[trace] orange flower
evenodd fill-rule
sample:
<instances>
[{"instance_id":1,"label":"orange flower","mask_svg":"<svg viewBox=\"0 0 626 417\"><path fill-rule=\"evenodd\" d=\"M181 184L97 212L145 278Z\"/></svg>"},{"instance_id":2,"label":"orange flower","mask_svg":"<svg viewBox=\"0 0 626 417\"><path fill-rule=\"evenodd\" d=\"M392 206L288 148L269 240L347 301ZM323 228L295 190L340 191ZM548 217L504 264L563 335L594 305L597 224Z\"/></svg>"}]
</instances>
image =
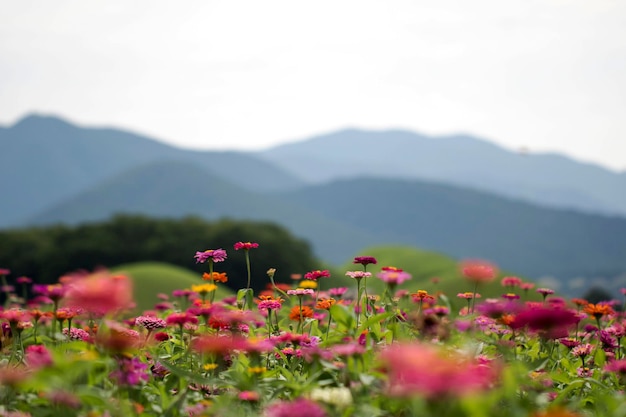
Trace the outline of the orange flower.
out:
<instances>
[{"instance_id":1,"label":"orange flower","mask_svg":"<svg viewBox=\"0 0 626 417\"><path fill-rule=\"evenodd\" d=\"M610 305L606 304L596 304L588 303L584 308L584 312L592 316L596 319L598 319L605 315L613 314L614 312Z\"/></svg>"},{"instance_id":2,"label":"orange flower","mask_svg":"<svg viewBox=\"0 0 626 417\"><path fill-rule=\"evenodd\" d=\"M289 319L293 321L300 321L301 316L302 318L303 319L308 318L312 318L313 316L313 311L310 307L306 306L305 306L301 308L298 306L294 306L291 310L289 314Z\"/></svg>"},{"instance_id":3,"label":"orange flower","mask_svg":"<svg viewBox=\"0 0 626 417\"><path fill-rule=\"evenodd\" d=\"M207 281L220 282L224 283L228 281L227 275L225 272L219 273L221 272L205 273L207 272L203 273L202 279Z\"/></svg>"},{"instance_id":4,"label":"orange flower","mask_svg":"<svg viewBox=\"0 0 626 417\"><path fill-rule=\"evenodd\" d=\"M325 310L329 310L331 306L333 306L336 302L336 300L332 298L325 298L318 300L318 301L315 308L318 309Z\"/></svg>"},{"instance_id":5,"label":"orange flower","mask_svg":"<svg viewBox=\"0 0 626 417\"><path fill-rule=\"evenodd\" d=\"M578 306L584 306L590 303L587 300L579 298L572 298L572 303Z\"/></svg>"}]
</instances>

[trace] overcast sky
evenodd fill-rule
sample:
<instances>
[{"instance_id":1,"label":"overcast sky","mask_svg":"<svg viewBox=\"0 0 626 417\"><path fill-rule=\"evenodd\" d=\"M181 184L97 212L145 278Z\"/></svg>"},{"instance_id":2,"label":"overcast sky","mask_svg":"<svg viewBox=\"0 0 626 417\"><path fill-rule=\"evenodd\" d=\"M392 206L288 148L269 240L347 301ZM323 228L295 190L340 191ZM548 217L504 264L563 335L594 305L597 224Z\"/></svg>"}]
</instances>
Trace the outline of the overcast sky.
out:
<instances>
[{"instance_id":1,"label":"overcast sky","mask_svg":"<svg viewBox=\"0 0 626 417\"><path fill-rule=\"evenodd\" d=\"M621 170L626 169L626 0L530 0L344 1L246 0L208 1L115 0L99 1L69 0L0 0L0 124L9 125L30 112L60 115L77 124L124 127L181 146L199 149L258 149L347 127L379 129L404 128L428 134L472 133L512 149L528 148L532 152L554 151Z\"/></svg>"}]
</instances>

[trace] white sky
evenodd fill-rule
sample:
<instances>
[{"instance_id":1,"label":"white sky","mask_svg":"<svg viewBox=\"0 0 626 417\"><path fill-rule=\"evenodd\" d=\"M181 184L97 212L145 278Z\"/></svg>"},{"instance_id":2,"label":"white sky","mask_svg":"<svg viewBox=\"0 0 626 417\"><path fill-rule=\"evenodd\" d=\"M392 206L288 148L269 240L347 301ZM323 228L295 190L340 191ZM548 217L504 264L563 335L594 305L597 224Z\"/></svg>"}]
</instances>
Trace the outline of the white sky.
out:
<instances>
[{"instance_id":1,"label":"white sky","mask_svg":"<svg viewBox=\"0 0 626 417\"><path fill-rule=\"evenodd\" d=\"M379 128L404 128L428 134L465 132L481 136L514 150L524 146L533 151L556 151L621 170L626 169L626 0L467 0L407 1L332 0L301 1L247 0L208 1L120 0L95 1L75 0L0 0L0 124L8 125L32 111L63 116L79 124L127 128L181 146L199 149L257 149L347 127Z\"/></svg>"}]
</instances>

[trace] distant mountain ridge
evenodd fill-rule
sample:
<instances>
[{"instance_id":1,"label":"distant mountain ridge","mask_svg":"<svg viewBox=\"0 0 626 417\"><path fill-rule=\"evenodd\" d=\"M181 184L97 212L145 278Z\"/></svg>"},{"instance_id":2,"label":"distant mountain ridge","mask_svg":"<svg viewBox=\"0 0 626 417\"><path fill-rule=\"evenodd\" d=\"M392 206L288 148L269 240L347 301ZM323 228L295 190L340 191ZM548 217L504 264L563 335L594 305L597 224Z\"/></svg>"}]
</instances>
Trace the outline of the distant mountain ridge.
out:
<instances>
[{"instance_id":1,"label":"distant mountain ridge","mask_svg":"<svg viewBox=\"0 0 626 417\"><path fill-rule=\"evenodd\" d=\"M81 128L55 117L32 115L7 128L0 128L0 178L4 179L0 184L0 194L7 197L0 206L0 227L6 227L24 221L38 212L67 199L129 169L150 163L176 160L194 164L231 182L253 190L265 191L298 187L305 184L296 177L255 156L238 152L201 152L179 149L139 135L111 128ZM203 186L198 178L197 187Z\"/></svg>"},{"instance_id":2,"label":"distant mountain ridge","mask_svg":"<svg viewBox=\"0 0 626 417\"><path fill-rule=\"evenodd\" d=\"M117 213L138 213L162 217L180 217L191 214L210 219L225 217L277 222L311 242L317 254L329 262L339 263L371 245L402 244L438 251L457 258L478 257L489 259L508 269L534 278L549 275L563 282L577 278L626 278L626 216L584 213L574 205L567 209L546 208L548 201L540 205L519 201L531 199L512 195L512 191L528 190L554 198L558 195L545 189L558 189L565 197L575 200L576 193L591 207L592 195L603 201L596 211L609 211L599 190L607 189L619 194L622 175L552 155L528 157L512 154L477 138L458 137L436 140L408 132L397 132L390 136L377 132L352 131L350 140L340 139L346 131L261 152L198 152L179 149L142 136L113 129L82 128L52 117L31 116L0 132L0 193L4 198L0 210L0 228L103 220ZM581 182L604 181L589 188L574 187L569 177L558 183L548 171L551 165ZM444 174L462 178L468 185L416 177L420 172L436 178ZM527 172L529 164L537 168L518 187L507 188L518 174ZM502 193L484 190L486 184L505 187ZM418 153L415 145L426 142Z\"/></svg>"},{"instance_id":3,"label":"distant mountain ridge","mask_svg":"<svg viewBox=\"0 0 626 417\"><path fill-rule=\"evenodd\" d=\"M373 131L347 129L276 147L260 152L261 157L313 183L362 177L376 177L426 180L463 186L519 199L549 207L570 208L592 213L615 214L626 216L626 172L616 173L596 165L580 163L563 156L554 154L521 154L508 151L490 142L467 135L431 137L403 130Z\"/></svg>"}]
</instances>

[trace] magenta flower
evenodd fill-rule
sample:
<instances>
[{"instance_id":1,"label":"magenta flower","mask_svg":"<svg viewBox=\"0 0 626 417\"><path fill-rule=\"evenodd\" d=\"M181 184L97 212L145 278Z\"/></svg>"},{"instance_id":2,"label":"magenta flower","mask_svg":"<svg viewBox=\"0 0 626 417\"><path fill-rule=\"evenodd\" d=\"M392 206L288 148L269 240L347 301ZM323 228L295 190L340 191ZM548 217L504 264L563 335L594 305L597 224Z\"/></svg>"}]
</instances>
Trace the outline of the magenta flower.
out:
<instances>
[{"instance_id":1,"label":"magenta flower","mask_svg":"<svg viewBox=\"0 0 626 417\"><path fill-rule=\"evenodd\" d=\"M329 270L316 270L308 272L307 272L304 277L305 279L310 280L316 280L323 277L330 277L330 273Z\"/></svg>"},{"instance_id":2,"label":"magenta flower","mask_svg":"<svg viewBox=\"0 0 626 417\"><path fill-rule=\"evenodd\" d=\"M265 411L264 416L269 417L291 417L295 416L302 417L327 417L325 410L318 404L310 400L302 398L300 398L290 402L282 401L268 406Z\"/></svg>"},{"instance_id":3,"label":"magenta flower","mask_svg":"<svg viewBox=\"0 0 626 417\"><path fill-rule=\"evenodd\" d=\"M221 249L207 250L201 252L199 251L195 253L196 263L203 263L210 259L213 262L223 262L227 257L226 251L220 248Z\"/></svg>"},{"instance_id":4,"label":"magenta flower","mask_svg":"<svg viewBox=\"0 0 626 417\"><path fill-rule=\"evenodd\" d=\"M8 269L0 268L0 276L5 276L9 275L11 271Z\"/></svg>"},{"instance_id":5,"label":"magenta flower","mask_svg":"<svg viewBox=\"0 0 626 417\"><path fill-rule=\"evenodd\" d=\"M344 295L348 290L348 288L346 287L339 287L335 288L330 288L328 291L329 295L333 297L340 297Z\"/></svg>"},{"instance_id":6,"label":"magenta flower","mask_svg":"<svg viewBox=\"0 0 626 417\"><path fill-rule=\"evenodd\" d=\"M279 301L275 299L271 299L269 300L263 300L259 302L257 306L259 310L277 310L281 309L282 305L283 304Z\"/></svg>"},{"instance_id":7,"label":"magenta flower","mask_svg":"<svg viewBox=\"0 0 626 417\"><path fill-rule=\"evenodd\" d=\"M131 358L122 357L118 359L118 369L110 374L110 378L114 379L119 384L129 386L141 384L141 381L147 381L149 378L148 370L148 365L140 361L137 357Z\"/></svg>"},{"instance_id":8,"label":"magenta flower","mask_svg":"<svg viewBox=\"0 0 626 417\"><path fill-rule=\"evenodd\" d=\"M353 261L354 264L362 264L360 265L366 266L369 264L377 264L377 261L375 257L367 256L358 256L360 257L355 257Z\"/></svg>"},{"instance_id":9,"label":"magenta flower","mask_svg":"<svg viewBox=\"0 0 626 417\"><path fill-rule=\"evenodd\" d=\"M16 279L16 283L21 284L29 284L33 282L34 281L30 278L25 276L21 276Z\"/></svg>"},{"instance_id":10,"label":"magenta flower","mask_svg":"<svg viewBox=\"0 0 626 417\"><path fill-rule=\"evenodd\" d=\"M516 315L509 327L516 328L526 327L530 330L538 333L542 337L548 339L556 339L568 336L568 329L581 320L576 312L568 309L558 308L550 306L541 306L537 307L527 307Z\"/></svg>"},{"instance_id":11,"label":"magenta flower","mask_svg":"<svg viewBox=\"0 0 626 417\"><path fill-rule=\"evenodd\" d=\"M608 372L612 372L617 374L621 376L626 376L626 359L621 359L619 360L614 360L609 362L605 365L604 370Z\"/></svg>"},{"instance_id":12,"label":"magenta flower","mask_svg":"<svg viewBox=\"0 0 626 417\"><path fill-rule=\"evenodd\" d=\"M245 249L243 250L248 250L252 248L258 248L259 246L259 244L258 243L248 242L238 242L234 244L234 249L236 250Z\"/></svg>"}]
</instances>

